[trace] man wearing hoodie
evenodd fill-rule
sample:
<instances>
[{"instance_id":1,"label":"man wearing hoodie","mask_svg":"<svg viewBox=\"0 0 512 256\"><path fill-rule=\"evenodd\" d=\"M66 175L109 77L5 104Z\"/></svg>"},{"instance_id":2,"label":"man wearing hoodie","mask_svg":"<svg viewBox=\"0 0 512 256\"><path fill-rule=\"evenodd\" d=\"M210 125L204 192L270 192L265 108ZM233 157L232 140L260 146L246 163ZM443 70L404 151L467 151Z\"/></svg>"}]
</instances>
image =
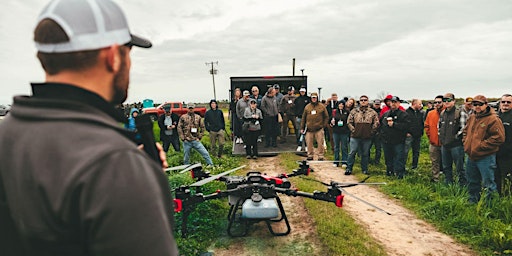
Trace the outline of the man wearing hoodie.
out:
<instances>
[{"instance_id":1,"label":"man wearing hoodie","mask_svg":"<svg viewBox=\"0 0 512 256\"><path fill-rule=\"evenodd\" d=\"M264 119L265 147L277 147L277 136L279 132L278 119L278 103L275 95L276 91L273 87L270 87L267 92L265 96L262 98L261 109Z\"/></svg>"},{"instance_id":2,"label":"man wearing hoodie","mask_svg":"<svg viewBox=\"0 0 512 256\"><path fill-rule=\"evenodd\" d=\"M497 191L494 174L497 168L496 159L496 152L498 152L500 146L505 140L505 133L503 125L500 119L496 114L493 108L488 105L486 97L482 95L478 95L474 97L472 102L474 114L471 114L463 131L463 140L464 150L468 156L466 163L466 169L468 181L469 203L476 203L480 200L481 184L486 188L486 198L490 197L492 193Z\"/></svg>"},{"instance_id":3,"label":"man wearing hoodie","mask_svg":"<svg viewBox=\"0 0 512 256\"><path fill-rule=\"evenodd\" d=\"M329 119L328 115L327 110L324 105L318 102L318 94L314 91L311 95L311 103L305 106L301 121L301 133L304 133L306 131L305 135L307 147L307 160L313 160L315 151L314 146L314 139L317 143L317 147L318 159L320 161L324 160L324 150L325 150L323 146L324 142L324 127L328 125Z\"/></svg>"},{"instance_id":4,"label":"man wearing hoodie","mask_svg":"<svg viewBox=\"0 0 512 256\"><path fill-rule=\"evenodd\" d=\"M218 109L218 104L216 100L212 99L209 104L211 108L205 114L204 120L206 129L209 133L210 137L210 145L211 153L215 155L216 144L218 144L218 151L217 156L220 157L222 156L223 148L225 141L224 135L225 131L225 125L224 116L222 110Z\"/></svg>"},{"instance_id":5,"label":"man wearing hoodie","mask_svg":"<svg viewBox=\"0 0 512 256\"><path fill-rule=\"evenodd\" d=\"M376 132L379 126L379 120L377 112L369 107L369 101L368 96L362 95L359 100L360 106L351 111L348 118L348 126L351 132L350 147L346 172L345 175L351 175L355 162L356 152L361 156L361 169L364 174L368 174L368 169L371 141L372 143L372 137Z\"/></svg>"}]
</instances>

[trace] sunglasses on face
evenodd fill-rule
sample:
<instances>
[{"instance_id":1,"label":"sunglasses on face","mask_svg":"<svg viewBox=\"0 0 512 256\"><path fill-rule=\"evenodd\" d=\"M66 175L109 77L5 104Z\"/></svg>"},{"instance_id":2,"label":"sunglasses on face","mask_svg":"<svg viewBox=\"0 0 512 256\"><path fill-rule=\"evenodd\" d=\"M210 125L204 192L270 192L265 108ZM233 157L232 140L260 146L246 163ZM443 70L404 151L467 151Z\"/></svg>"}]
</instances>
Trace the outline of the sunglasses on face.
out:
<instances>
[{"instance_id":1,"label":"sunglasses on face","mask_svg":"<svg viewBox=\"0 0 512 256\"><path fill-rule=\"evenodd\" d=\"M451 102L454 100L451 98L443 98L443 100L441 101L446 102Z\"/></svg>"},{"instance_id":2,"label":"sunglasses on face","mask_svg":"<svg viewBox=\"0 0 512 256\"><path fill-rule=\"evenodd\" d=\"M365 102L369 100L368 99L360 99L361 102Z\"/></svg>"},{"instance_id":3,"label":"sunglasses on face","mask_svg":"<svg viewBox=\"0 0 512 256\"><path fill-rule=\"evenodd\" d=\"M434 104L442 104L442 101L434 101Z\"/></svg>"},{"instance_id":4,"label":"sunglasses on face","mask_svg":"<svg viewBox=\"0 0 512 256\"><path fill-rule=\"evenodd\" d=\"M512 102L512 101L501 101L501 104L511 104Z\"/></svg>"},{"instance_id":5,"label":"sunglasses on face","mask_svg":"<svg viewBox=\"0 0 512 256\"><path fill-rule=\"evenodd\" d=\"M477 102L473 101L472 104L474 106L483 106L484 104L485 103L479 102Z\"/></svg>"}]
</instances>

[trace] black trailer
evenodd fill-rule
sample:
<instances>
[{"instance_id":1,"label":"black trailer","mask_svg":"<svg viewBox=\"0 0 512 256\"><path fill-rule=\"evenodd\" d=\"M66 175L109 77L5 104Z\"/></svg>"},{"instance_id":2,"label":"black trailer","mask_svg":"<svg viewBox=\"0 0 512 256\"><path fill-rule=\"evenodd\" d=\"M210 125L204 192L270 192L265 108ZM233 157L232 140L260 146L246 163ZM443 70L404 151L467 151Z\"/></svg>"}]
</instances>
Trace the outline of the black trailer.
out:
<instances>
[{"instance_id":1,"label":"black trailer","mask_svg":"<svg viewBox=\"0 0 512 256\"><path fill-rule=\"evenodd\" d=\"M294 86L296 94L298 93L300 88L303 87L307 88L307 76L256 76L254 77L231 77L230 96L231 100L234 96L234 89L239 88L242 92L245 90L251 91L252 86L256 85L259 89L261 95L263 96L270 86L272 86L275 84L279 84L281 93L286 94L288 86Z\"/></svg>"},{"instance_id":2,"label":"black trailer","mask_svg":"<svg viewBox=\"0 0 512 256\"><path fill-rule=\"evenodd\" d=\"M261 95L264 96L270 86L277 84L279 85L281 93L287 94L287 89L289 86L293 86L297 95L299 94L299 89L304 86L307 90L307 76L257 76L253 77L231 77L230 95L230 99L234 99L234 92L237 87L242 91L246 90L250 92L253 86L258 86ZM305 153L303 147L301 151L297 151L298 144L297 144L294 133L299 131L294 131L291 129L286 141L286 143L277 143L277 147L264 148L264 142L259 142L258 147L259 155L264 156L275 155L282 152L293 152L301 154ZM245 155L244 144L237 144L233 140L233 149L232 151L233 155Z\"/></svg>"}]
</instances>

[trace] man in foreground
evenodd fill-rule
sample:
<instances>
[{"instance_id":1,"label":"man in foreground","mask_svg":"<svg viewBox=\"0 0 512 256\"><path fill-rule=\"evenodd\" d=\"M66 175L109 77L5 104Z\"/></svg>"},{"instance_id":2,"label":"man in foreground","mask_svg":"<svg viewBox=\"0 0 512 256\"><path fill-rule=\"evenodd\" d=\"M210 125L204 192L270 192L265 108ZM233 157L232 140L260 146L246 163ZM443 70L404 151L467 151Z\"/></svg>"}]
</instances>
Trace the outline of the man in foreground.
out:
<instances>
[{"instance_id":1,"label":"man in foreground","mask_svg":"<svg viewBox=\"0 0 512 256\"><path fill-rule=\"evenodd\" d=\"M122 10L110 0L69 1L57 0L50 3L39 17L34 33L38 57L46 74L46 83L32 83L33 95L15 97L11 113L0 125L0 152L2 156L0 168L0 247L3 255L178 255L172 231L173 216L171 196L166 178L162 171L162 163L158 163L138 148L130 138L135 134L120 127L119 122L126 122L113 106L123 102L127 96L131 61L130 52L132 46L151 47L151 43L144 39L131 35ZM165 157L160 147L160 158Z\"/></svg>"}]
</instances>

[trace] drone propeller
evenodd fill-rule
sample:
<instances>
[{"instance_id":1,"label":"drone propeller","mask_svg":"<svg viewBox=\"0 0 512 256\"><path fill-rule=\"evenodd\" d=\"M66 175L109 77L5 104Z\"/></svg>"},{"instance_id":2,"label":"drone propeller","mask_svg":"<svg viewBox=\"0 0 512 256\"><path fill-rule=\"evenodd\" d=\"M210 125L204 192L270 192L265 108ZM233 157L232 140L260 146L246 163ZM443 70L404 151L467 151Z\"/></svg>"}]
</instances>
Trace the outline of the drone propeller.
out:
<instances>
[{"instance_id":1,"label":"drone propeller","mask_svg":"<svg viewBox=\"0 0 512 256\"><path fill-rule=\"evenodd\" d=\"M200 164L202 163L195 163L197 164L188 165L188 167L179 172L180 174L185 173L192 169L203 166Z\"/></svg>"},{"instance_id":2,"label":"drone propeller","mask_svg":"<svg viewBox=\"0 0 512 256\"><path fill-rule=\"evenodd\" d=\"M368 202L352 194L347 192L348 191L343 190L344 193L352 197L365 204L378 210L387 214L387 215L391 215L392 214L388 212Z\"/></svg>"},{"instance_id":3,"label":"drone propeller","mask_svg":"<svg viewBox=\"0 0 512 256\"><path fill-rule=\"evenodd\" d=\"M189 166L191 165L187 164L185 165L176 166L164 169L165 172L175 171L176 170L180 170Z\"/></svg>"},{"instance_id":4,"label":"drone propeller","mask_svg":"<svg viewBox=\"0 0 512 256\"><path fill-rule=\"evenodd\" d=\"M219 178L226 175L238 170L246 167L246 165L245 165L238 167L224 172L210 177L199 181L188 186L192 187L198 187L210 182Z\"/></svg>"}]
</instances>

